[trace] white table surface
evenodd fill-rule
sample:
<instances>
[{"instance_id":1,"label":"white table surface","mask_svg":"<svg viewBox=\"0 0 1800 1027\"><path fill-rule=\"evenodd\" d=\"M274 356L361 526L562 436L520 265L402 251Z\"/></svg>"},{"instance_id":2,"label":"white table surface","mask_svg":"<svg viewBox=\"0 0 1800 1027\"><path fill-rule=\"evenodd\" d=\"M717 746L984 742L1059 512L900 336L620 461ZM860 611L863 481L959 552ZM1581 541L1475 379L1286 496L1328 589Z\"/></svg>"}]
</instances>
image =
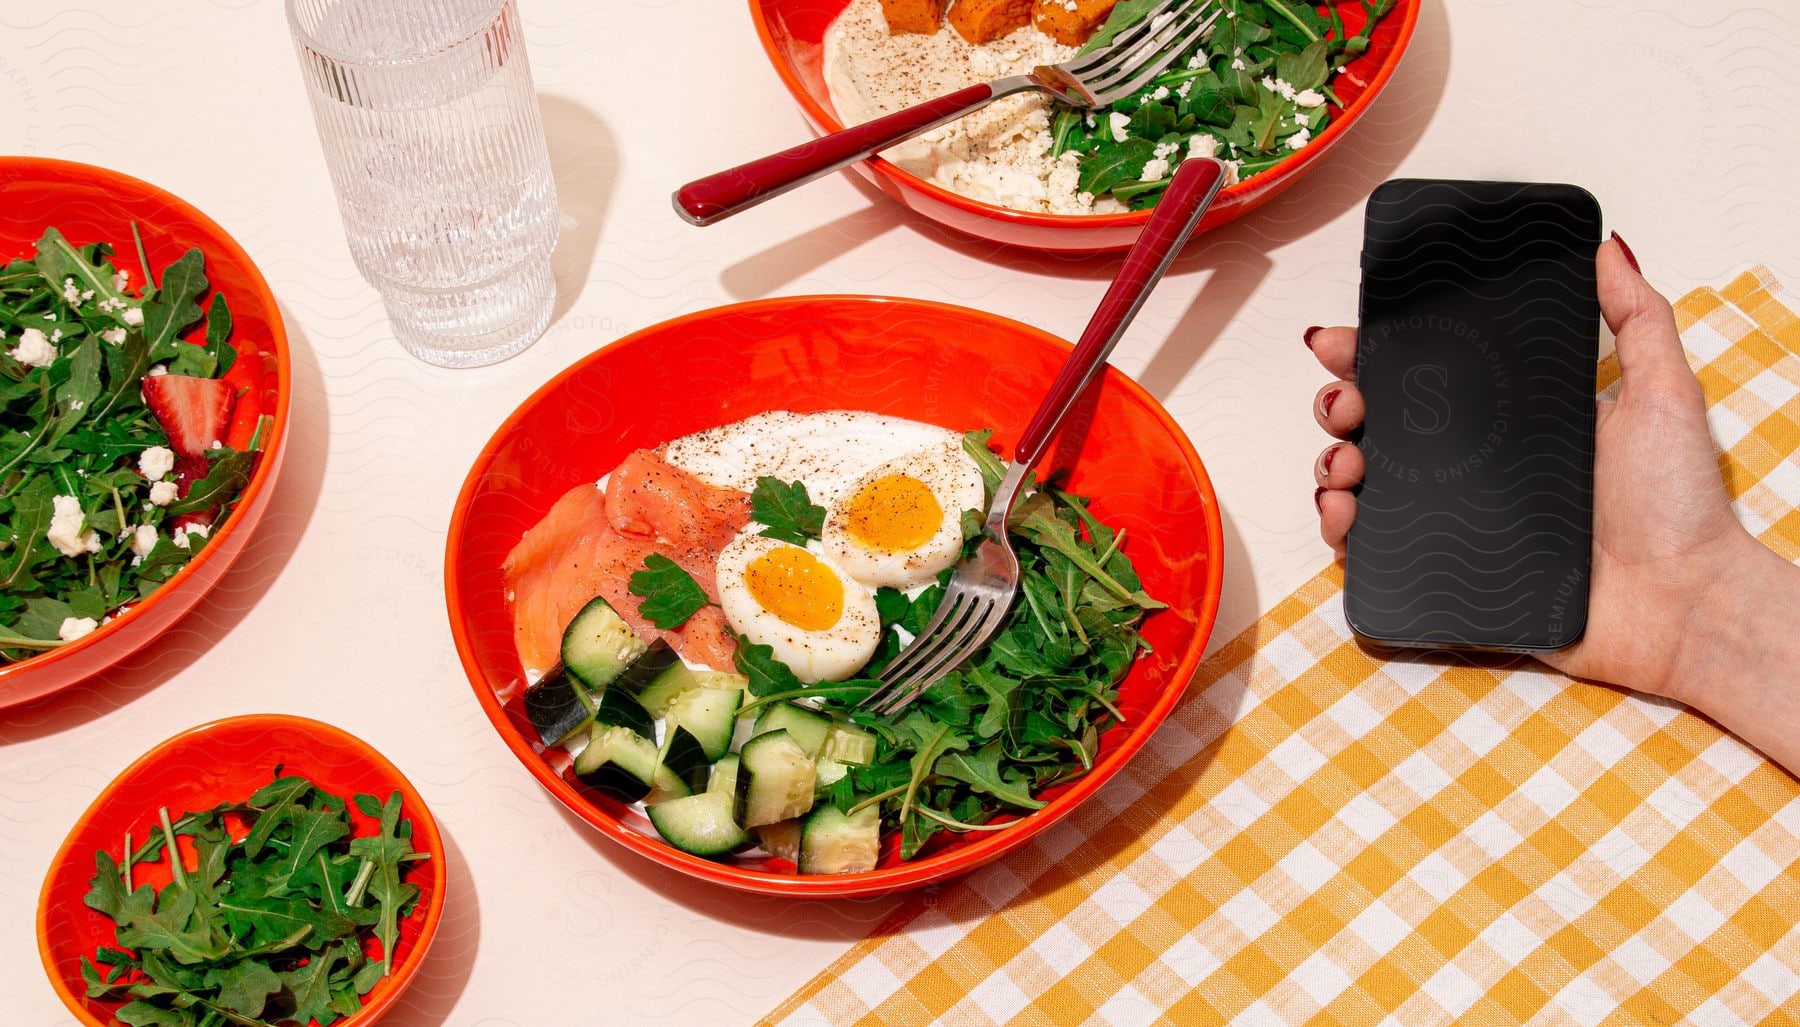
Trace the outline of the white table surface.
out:
<instances>
[{"instance_id":1,"label":"white table surface","mask_svg":"<svg viewBox=\"0 0 1800 1027\"><path fill-rule=\"evenodd\" d=\"M752 1021L794 991L883 915L891 901L797 905L693 885L593 834L533 783L480 713L453 653L441 596L446 519L470 458L507 412L556 370L628 331L711 305L778 294L881 292L978 306L1074 337L1117 260L1045 258L949 236L845 175L706 231L679 223L666 198L677 183L805 136L802 121L761 54L740 0L522 0L563 208L558 318L535 348L497 368L437 371L404 357L349 258L279 6L274 0L161 0L153 4L0 0L0 150L105 164L163 185L212 214L248 248L282 299L295 352L296 398L288 464L256 547L170 639L104 679L0 718L0 986L7 1024L70 1022L38 970L32 927L40 877L75 816L119 769L157 741L202 720L255 711L299 712L339 724L384 750L421 789L446 831L451 885L443 928L421 977L388 1023L534 1025ZM1235 634L1329 559L1314 530L1309 464L1322 444L1306 408L1324 377L1300 342L1304 327L1353 317L1362 197L1392 175L1567 180L1588 186L1665 291L1717 283L1757 261L1800 283L1800 137L1787 113L1800 81L1800 2L1428 0L1413 51L1364 124L1297 189L1190 250L1151 300L1114 358L1173 410L1204 457L1226 510L1226 594L1214 642Z\"/></svg>"}]
</instances>

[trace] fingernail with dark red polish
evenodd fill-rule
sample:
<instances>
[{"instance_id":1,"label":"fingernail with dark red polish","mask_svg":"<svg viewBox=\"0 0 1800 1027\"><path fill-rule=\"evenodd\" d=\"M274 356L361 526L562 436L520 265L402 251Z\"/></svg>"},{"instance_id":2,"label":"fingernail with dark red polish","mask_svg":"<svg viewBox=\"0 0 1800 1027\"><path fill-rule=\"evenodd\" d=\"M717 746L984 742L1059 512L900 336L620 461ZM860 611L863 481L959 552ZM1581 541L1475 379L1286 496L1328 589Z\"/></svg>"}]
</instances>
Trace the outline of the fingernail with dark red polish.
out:
<instances>
[{"instance_id":1,"label":"fingernail with dark red polish","mask_svg":"<svg viewBox=\"0 0 1800 1027\"><path fill-rule=\"evenodd\" d=\"M1312 340L1314 335L1323 329L1321 326L1311 326L1306 329L1303 335L1303 341L1309 350L1313 349Z\"/></svg>"},{"instance_id":2,"label":"fingernail with dark red polish","mask_svg":"<svg viewBox=\"0 0 1800 1027\"><path fill-rule=\"evenodd\" d=\"M1316 487L1314 495L1314 500L1317 511L1322 515L1322 497L1327 490L1325 487Z\"/></svg>"},{"instance_id":3,"label":"fingernail with dark red polish","mask_svg":"<svg viewBox=\"0 0 1800 1027\"><path fill-rule=\"evenodd\" d=\"M1612 231L1611 238L1619 247L1622 254L1634 271L1642 275L1642 271L1637 259L1629 246L1617 231Z\"/></svg>"},{"instance_id":4,"label":"fingernail with dark red polish","mask_svg":"<svg viewBox=\"0 0 1800 1027\"><path fill-rule=\"evenodd\" d=\"M1324 417L1328 418L1335 402L1342 390L1340 389L1334 389L1325 393L1320 402L1321 413Z\"/></svg>"},{"instance_id":5,"label":"fingernail with dark red polish","mask_svg":"<svg viewBox=\"0 0 1800 1027\"><path fill-rule=\"evenodd\" d=\"M1336 446L1331 446L1324 453L1321 460L1321 468L1322 476L1329 476L1334 458L1340 447Z\"/></svg>"}]
</instances>

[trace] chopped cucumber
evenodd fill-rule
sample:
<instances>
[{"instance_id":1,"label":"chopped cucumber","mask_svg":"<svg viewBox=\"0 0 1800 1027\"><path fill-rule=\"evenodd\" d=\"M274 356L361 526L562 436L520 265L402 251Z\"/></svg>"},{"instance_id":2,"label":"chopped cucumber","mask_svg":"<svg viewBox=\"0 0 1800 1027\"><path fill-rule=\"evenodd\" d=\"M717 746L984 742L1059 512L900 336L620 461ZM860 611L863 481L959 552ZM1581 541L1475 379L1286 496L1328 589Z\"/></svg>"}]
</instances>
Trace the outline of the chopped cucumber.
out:
<instances>
[{"instance_id":1,"label":"chopped cucumber","mask_svg":"<svg viewBox=\"0 0 1800 1027\"><path fill-rule=\"evenodd\" d=\"M728 751L736 725L736 715L745 693L741 691L697 687L681 693L668 706L665 724L671 728L678 726L684 728L700 742L709 759L718 760Z\"/></svg>"},{"instance_id":2,"label":"chopped cucumber","mask_svg":"<svg viewBox=\"0 0 1800 1027\"><path fill-rule=\"evenodd\" d=\"M636 662L618 678L618 685L635 693L638 700L651 714L662 718L673 699L696 684L694 676L671 647L659 638Z\"/></svg>"},{"instance_id":3,"label":"chopped cucumber","mask_svg":"<svg viewBox=\"0 0 1800 1027\"><path fill-rule=\"evenodd\" d=\"M771 855L794 863L798 862L800 852L802 829L802 822L799 817L761 826L753 829L760 847Z\"/></svg>"},{"instance_id":4,"label":"chopped cucumber","mask_svg":"<svg viewBox=\"0 0 1800 1027\"><path fill-rule=\"evenodd\" d=\"M745 676L730 672L711 670L694 670L693 674L699 687L714 689L746 691L748 687L748 680Z\"/></svg>"},{"instance_id":5,"label":"chopped cucumber","mask_svg":"<svg viewBox=\"0 0 1800 1027\"><path fill-rule=\"evenodd\" d=\"M624 727L595 724L588 744L575 759L573 769L576 776L582 783L626 803L641 801L654 794L658 797L679 797L689 794L690 789L674 772L662 765L657 747L648 739Z\"/></svg>"},{"instance_id":6,"label":"chopped cucumber","mask_svg":"<svg viewBox=\"0 0 1800 1027\"><path fill-rule=\"evenodd\" d=\"M563 744L587 727L593 716L593 703L585 688L561 668L557 668L525 690L522 701L525 714L545 747Z\"/></svg>"},{"instance_id":7,"label":"chopped cucumber","mask_svg":"<svg viewBox=\"0 0 1800 1027\"><path fill-rule=\"evenodd\" d=\"M704 857L722 856L749 844L749 836L733 818L733 796L725 792L707 792L651 805L647 809L649 819L664 839L681 851Z\"/></svg>"},{"instance_id":8,"label":"chopped cucumber","mask_svg":"<svg viewBox=\"0 0 1800 1027\"><path fill-rule=\"evenodd\" d=\"M697 792L706 790L712 764L703 747L689 731L677 725L670 725L667 729L661 752L661 763L664 768L674 773L690 791Z\"/></svg>"},{"instance_id":9,"label":"chopped cucumber","mask_svg":"<svg viewBox=\"0 0 1800 1027\"><path fill-rule=\"evenodd\" d=\"M823 790L836 782L847 774L851 764L822 757L816 762L816 790Z\"/></svg>"},{"instance_id":10,"label":"chopped cucumber","mask_svg":"<svg viewBox=\"0 0 1800 1027\"><path fill-rule=\"evenodd\" d=\"M807 811L814 803L815 769L812 761L784 728L754 737L743 745L736 792L738 820L746 827L756 827L797 816Z\"/></svg>"},{"instance_id":11,"label":"chopped cucumber","mask_svg":"<svg viewBox=\"0 0 1800 1027\"><path fill-rule=\"evenodd\" d=\"M833 721L821 746L819 756L821 760L832 760L846 764L868 765L873 763L876 751L876 737L871 733L848 723Z\"/></svg>"},{"instance_id":12,"label":"chopped cucumber","mask_svg":"<svg viewBox=\"0 0 1800 1027\"><path fill-rule=\"evenodd\" d=\"M593 714L594 723L622 727L646 738L654 738L654 721L641 704L627 691L614 684L603 692Z\"/></svg>"},{"instance_id":13,"label":"chopped cucumber","mask_svg":"<svg viewBox=\"0 0 1800 1027\"><path fill-rule=\"evenodd\" d=\"M880 818L877 806L872 804L848 816L833 804L824 804L806 817L803 827L798 864L800 872L806 874L837 874L867 872L875 868L879 855L879 838Z\"/></svg>"},{"instance_id":14,"label":"chopped cucumber","mask_svg":"<svg viewBox=\"0 0 1800 1027\"><path fill-rule=\"evenodd\" d=\"M563 634L561 652L563 663L568 672L596 692L605 687L645 654L649 647L636 634L603 597L597 597L587 604L570 623Z\"/></svg>"},{"instance_id":15,"label":"chopped cucumber","mask_svg":"<svg viewBox=\"0 0 1800 1027\"><path fill-rule=\"evenodd\" d=\"M728 754L713 766L707 785L707 792L723 792L734 797L739 773L740 757L736 754Z\"/></svg>"},{"instance_id":16,"label":"chopped cucumber","mask_svg":"<svg viewBox=\"0 0 1800 1027\"><path fill-rule=\"evenodd\" d=\"M759 735L776 730L786 730L796 743L802 748L809 759L816 757L833 723L832 719L826 714L789 703L776 703L765 708L756 722L755 734Z\"/></svg>"}]
</instances>

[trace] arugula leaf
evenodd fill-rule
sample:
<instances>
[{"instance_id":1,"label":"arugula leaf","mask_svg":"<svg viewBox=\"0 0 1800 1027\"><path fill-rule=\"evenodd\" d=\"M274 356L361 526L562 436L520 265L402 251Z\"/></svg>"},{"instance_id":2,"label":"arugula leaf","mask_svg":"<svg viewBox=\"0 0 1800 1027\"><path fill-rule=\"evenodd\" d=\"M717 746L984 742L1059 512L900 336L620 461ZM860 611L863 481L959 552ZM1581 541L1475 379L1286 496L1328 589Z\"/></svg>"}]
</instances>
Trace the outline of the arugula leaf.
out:
<instances>
[{"instance_id":1,"label":"arugula leaf","mask_svg":"<svg viewBox=\"0 0 1800 1027\"><path fill-rule=\"evenodd\" d=\"M774 477L764 476L757 479L751 498L752 519L764 526L761 535L798 545L820 538L826 514L823 508L811 502L804 484L800 482L785 483Z\"/></svg>"},{"instance_id":2,"label":"arugula leaf","mask_svg":"<svg viewBox=\"0 0 1800 1027\"><path fill-rule=\"evenodd\" d=\"M705 592L686 570L667 556L652 552L644 558L644 569L635 572L629 577L628 592L642 598L639 613L661 630L677 629L709 602Z\"/></svg>"},{"instance_id":3,"label":"arugula leaf","mask_svg":"<svg viewBox=\"0 0 1800 1027\"><path fill-rule=\"evenodd\" d=\"M350 853L373 863L375 868L368 891L381 905L381 917L374 932L382 945L384 973L391 973L397 944L399 911L418 896L418 886L403 883L400 878L401 861L412 854L410 843L401 833L401 795L394 790L383 804L377 835L354 839L350 844Z\"/></svg>"},{"instance_id":4,"label":"arugula leaf","mask_svg":"<svg viewBox=\"0 0 1800 1027\"><path fill-rule=\"evenodd\" d=\"M265 963L249 960L231 965L211 975L213 984L219 989L218 1000L220 1005L248 1017L260 1017L270 996L280 991L283 985L281 978Z\"/></svg>"},{"instance_id":5,"label":"arugula leaf","mask_svg":"<svg viewBox=\"0 0 1800 1027\"><path fill-rule=\"evenodd\" d=\"M1004 755L1002 743L996 741L986 745L973 754L962 752L951 753L939 758L934 767L934 773L962 781L1006 804L1027 809L1041 809L1045 803L1032 797L1020 774L1005 774L1000 765Z\"/></svg>"},{"instance_id":6,"label":"arugula leaf","mask_svg":"<svg viewBox=\"0 0 1800 1027\"><path fill-rule=\"evenodd\" d=\"M164 270L161 284L154 297L143 302L143 332L152 362L168 361L179 355L180 334L201 319L202 311L196 300L209 287L204 272L204 258L200 249L191 249Z\"/></svg>"},{"instance_id":7,"label":"arugula leaf","mask_svg":"<svg viewBox=\"0 0 1800 1027\"><path fill-rule=\"evenodd\" d=\"M252 476L257 459L257 454L226 447L207 451L210 466L205 476L190 486L188 494L164 508L171 515L210 509L220 505L243 488Z\"/></svg>"},{"instance_id":8,"label":"arugula leaf","mask_svg":"<svg viewBox=\"0 0 1800 1027\"><path fill-rule=\"evenodd\" d=\"M773 657L773 646L752 644L746 637L738 636L733 666L748 680L747 689L752 696L762 697L797 690L802 686L800 680L787 665Z\"/></svg>"}]
</instances>

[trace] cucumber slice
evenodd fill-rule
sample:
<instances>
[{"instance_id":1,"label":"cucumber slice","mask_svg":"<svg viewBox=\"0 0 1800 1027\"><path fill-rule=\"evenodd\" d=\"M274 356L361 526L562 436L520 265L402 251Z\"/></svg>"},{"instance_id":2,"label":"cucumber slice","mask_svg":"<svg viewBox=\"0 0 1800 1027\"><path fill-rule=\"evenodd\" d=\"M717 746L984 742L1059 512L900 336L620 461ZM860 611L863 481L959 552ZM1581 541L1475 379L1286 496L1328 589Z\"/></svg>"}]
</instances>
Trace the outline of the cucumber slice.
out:
<instances>
[{"instance_id":1,"label":"cucumber slice","mask_svg":"<svg viewBox=\"0 0 1800 1027\"><path fill-rule=\"evenodd\" d=\"M825 804L812 812L804 821L798 864L800 872L806 874L837 874L867 872L875 868L879 854L879 811L876 805L866 806L853 815L846 815L835 805Z\"/></svg>"},{"instance_id":2,"label":"cucumber slice","mask_svg":"<svg viewBox=\"0 0 1800 1027\"><path fill-rule=\"evenodd\" d=\"M595 724L587 745L574 761L573 772L582 783L627 804L653 796L674 798L689 794L689 788L673 771L661 765L658 749L650 740L624 727Z\"/></svg>"},{"instance_id":3,"label":"cucumber slice","mask_svg":"<svg viewBox=\"0 0 1800 1027\"><path fill-rule=\"evenodd\" d=\"M746 691L748 687L748 680L745 676L730 672L710 670L694 670L693 674L699 687L714 689Z\"/></svg>"},{"instance_id":4,"label":"cucumber slice","mask_svg":"<svg viewBox=\"0 0 1800 1027\"><path fill-rule=\"evenodd\" d=\"M749 844L749 836L733 818L733 796L724 792L708 792L650 805L647 810L649 819L664 839L681 851L705 857L722 856Z\"/></svg>"},{"instance_id":5,"label":"cucumber slice","mask_svg":"<svg viewBox=\"0 0 1800 1027\"><path fill-rule=\"evenodd\" d=\"M785 729L793 739L802 748L809 759L817 756L833 721L828 715L788 703L778 703L766 707L756 722L755 734L760 735L767 732Z\"/></svg>"},{"instance_id":6,"label":"cucumber slice","mask_svg":"<svg viewBox=\"0 0 1800 1027\"><path fill-rule=\"evenodd\" d=\"M604 688L647 652L648 647L603 597L596 597L581 610L566 628L562 638L561 655L566 670L595 692Z\"/></svg>"},{"instance_id":7,"label":"cucumber slice","mask_svg":"<svg viewBox=\"0 0 1800 1027\"><path fill-rule=\"evenodd\" d=\"M729 748L736 725L736 716L744 697L745 692L696 687L680 694L669 704L665 717L666 725L683 727L700 742L709 759L716 760L724 756Z\"/></svg>"},{"instance_id":8,"label":"cucumber slice","mask_svg":"<svg viewBox=\"0 0 1800 1027\"><path fill-rule=\"evenodd\" d=\"M850 764L831 759L821 757L816 763L816 778L815 791L821 791L833 784L848 773Z\"/></svg>"},{"instance_id":9,"label":"cucumber slice","mask_svg":"<svg viewBox=\"0 0 1800 1027\"><path fill-rule=\"evenodd\" d=\"M593 713L594 722L605 725L622 727L646 738L654 738L654 721L646 710L630 693L614 684L602 693Z\"/></svg>"},{"instance_id":10,"label":"cucumber slice","mask_svg":"<svg viewBox=\"0 0 1800 1027\"><path fill-rule=\"evenodd\" d=\"M706 790L712 764L703 747L690 732L679 726L670 726L667 731L660 755L662 767L671 772L684 784L689 792L698 792Z\"/></svg>"},{"instance_id":11,"label":"cucumber slice","mask_svg":"<svg viewBox=\"0 0 1800 1027\"><path fill-rule=\"evenodd\" d=\"M735 798L736 786L739 774L740 758L737 754L728 754L713 766L707 787L707 792L723 792Z\"/></svg>"},{"instance_id":12,"label":"cucumber slice","mask_svg":"<svg viewBox=\"0 0 1800 1027\"><path fill-rule=\"evenodd\" d=\"M828 731L819 753L819 760L831 760L846 764L870 765L874 760L876 749L876 737L871 733L855 726L841 721L834 721Z\"/></svg>"},{"instance_id":13,"label":"cucumber slice","mask_svg":"<svg viewBox=\"0 0 1800 1027\"><path fill-rule=\"evenodd\" d=\"M756 736L745 743L740 753L741 760L736 789L738 821L746 827L756 827L795 817L807 811L814 803L815 769L812 761L784 728Z\"/></svg>"},{"instance_id":14,"label":"cucumber slice","mask_svg":"<svg viewBox=\"0 0 1800 1027\"><path fill-rule=\"evenodd\" d=\"M761 826L753 829L760 847L773 856L796 864L799 858L802 832L802 821L799 817Z\"/></svg>"},{"instance_id":15,"label":"cucumber slice","mask_svg":"<svg viewBox=\"0 0 1800 1027\"><path fill-rule=\"evenodd\" d=\"M525 714L544 745L548 747L563 744L587 727L593 716L592 700L587 691L560 667L527 688L522 699Z\"/></svg>"},{"instance_id":16,"label":"cucumber slice","mask_svg":"<svg viewBox=\"0 0 1800 1027\"><path fill-rule=\"evenodd\" d=\"M693 672L686 667L672 648L659 638L632 665L618 677L617 685L633 692L640 703L654 716L663 717L673 699L696 684Z\"/></svg>"}]
</instances>

